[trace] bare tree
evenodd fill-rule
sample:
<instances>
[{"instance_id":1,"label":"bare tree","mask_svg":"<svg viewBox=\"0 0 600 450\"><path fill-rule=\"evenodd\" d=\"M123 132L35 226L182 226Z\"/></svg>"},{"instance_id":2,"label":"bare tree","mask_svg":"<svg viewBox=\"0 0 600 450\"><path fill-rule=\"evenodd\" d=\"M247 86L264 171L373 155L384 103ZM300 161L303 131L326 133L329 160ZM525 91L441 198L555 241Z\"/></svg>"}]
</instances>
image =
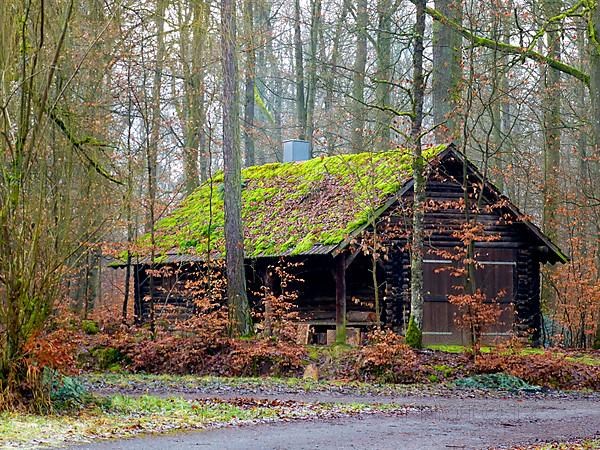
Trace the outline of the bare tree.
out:
<instances>
[{"instance_id":1,"label":"bare tree","mask_svg":"<svg viewBox=\"0 0 600 450\"><path fill-rule=\"evenodd\" d=\"M437 141L441 143L456 139L460 136L457 110L460 106L462 69L461 58L462 36L446 24L434 21L433 36L433 61L432 84L432 96L434 124L438 126L435 133ZM462 23L462 0L435 0L435 7L442 14L458 24Z\"/></svg>"},{"instance_id":2,"label":"bare tree","mask_svg":"<svg viewBox=\"0 0 600 450\"><path fill-rule=\"evenodd\" d=\"M411 143L413 147L413 212L411 258L411 310L408 329L406 331L406 339L408 344L418 348L422 346L423 312L423 267L424 245L424 230L423 223L425 203L425 165L422 153L422 130L425 83L423 72L424 37L425 31L425 0L415 1L416 11L413 58L413 111L411 131Z\"/></svg>"},{"instance_id":3,"label":"bare tree","mask_svg":"<svg viewBox=\"0 0 600 450\"><path fill-rule=\"evenodd\" d=\"M230 334L234 336L247 335L251 333L251 320L246 290L243 232L241 216L241 163L238 110L239 100L237 83L238 75L238 69L236 51L236 13L235 0L221 0L221 40L223 75L223 136L224 182L225 235L228 308L229 308L229 326Z\"/></svg>"},{"instance_id":4,"label":"bare tree","mask_svg":"<svg viewBox=\"0 0 600 450\"><path fill-rule=\"evenodd\" d=\"M366 117L365 100L364 94L365 84L367 56L367 36L368 14L368 4L367 0L357 0L356 5L356 54L354 62L352 82L352 97L350 141L350 147L352 152L356 153L364 151L364 131Z\"/></svg>"}]
</instances>

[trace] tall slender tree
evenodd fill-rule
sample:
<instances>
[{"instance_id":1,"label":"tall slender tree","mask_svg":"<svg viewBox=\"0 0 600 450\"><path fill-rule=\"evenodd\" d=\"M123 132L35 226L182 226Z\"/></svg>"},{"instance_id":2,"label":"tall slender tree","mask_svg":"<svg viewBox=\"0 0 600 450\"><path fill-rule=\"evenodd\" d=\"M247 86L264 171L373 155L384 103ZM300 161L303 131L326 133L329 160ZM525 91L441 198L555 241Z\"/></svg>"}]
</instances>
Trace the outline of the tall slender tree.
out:
<instances>
[{"instance_id":1,"label":"tall slender tree","mask_svg":"<svg viewBox=\"0 0 600 450\"><path fill-rule=\"evenodd\" d=\"M556 240L558 231L557 212L559 201L559 181L561 134L561 89L560 85L561 77L561 72L551 67L545 67L543 73L544 90L543 95L544 159L544 206L543 221L544 231L551 239ZM561 40L560 23L548 25L546 33L547 39L547 55L558 62L561 58ZM562 8L562 0L542 0L543 19L547 20L559 14Z\"/></svg>"},{"instance_id":2,"label":"tall slender tree","mask_svg":"<svg viewBox=\"0 0 600 450\"><path fill-rule=\"evenodd\" d=\"M432 89L433 119L437 127L435 131L436 140L440 143L458 139L460 135L460 125L458 121L460 116L457 110L460 106L462 70L461 58L462 54L462 36L451 27L444 23L434 22L433 29L433 56ZM443 15L458 24L462 23L462 0L435 0L435 8Z\"/></svg>"},{"instance_id":3,"label":"tall slender tree","mask_svg":"<svg viewBox=\"0 0 600 450\"><path fill-rule=\"evenodd\" d=\"M245 275L243 229L241 214L241 170L240 129L238 110L239 105L238 82L238 68L236 46L236 11L235 0L221 0L221 39L223 78L223 146L224 168L224 191L226 266L228 307L229 315L229 329L232 336L247 335L251 333L251 319L246 290L246 280Z\"/></svg>"},{"instance_id":4,"label":"tall slender tree","mask_svg":"<svg viewBox=\"0 0 600 450\"><path fill-rule=\"evenodd\" d=\"M423 224L425 201L425 166L422 154L422 130L425 81L423 70L424 37L425 31L425 10L426 0L416 0L415 4L416 8L413 57L413 111L411 131L411 142L413 149L413 212L411 258L411 310L408 329L406 333L407 344L417 348L422 346L423 314L423 267L424 245L424 229Z\"/></svg>"},{"instance_id":5,"label":"tall slender tree","mask_svg":"<svg viewBox=\"0 0 600 450\"><path fill-rule=\"evenodd\" d=\"M376 46L377 57L376 90L376 101L378 106L382 108L376 110L376 147L388 150L390 142L390 128L391 114L384 108L390 104L393 65L392 64L392 35L391 28L394 11L394 6L399 3L390 0L378 0L377 5L378 24Z\"/></svg>"},{"instance_id":6,"label":"tall slender tree","mask_svg":"<svg viewBox=\"0 0 600 450\"><path fill-rule=\"evenodd\" d=\"M256 71L256 40L254 37L255 30L254 23L254 0L244 0L244 33L246 48L245 81L244 123L243 130L245 149L245 166L251 166L255 164L255 144L253 134L254 133L255 107Z\"/></svg>"},{"instance_id":7,"label":"tall slender tree","mask_svg":"<svg viewBox=\"0 0 600 450\"><path fill-rule=\"evenodd\" d=\"M368 14L368 4L367 0L357 0L356 5L356 50L352 78L351 120L350 141L350 147L352 152L356 153L364 151L364 138L366 115L364 91L365 86L367 55L367 36Z\"/></svg>"},{"instance_id":8,"label":"tall slender tree","mask_svg":"<svg viewBox=\"0 0 600 450\"><path fill-rule=\"evenodd\" d=\"M306 139L306 134L307 118L306 111L305 88L304 57L304 53L302 40L301 17L301 4L300 0L295 0L294 5L294 43L295 81L296 103L296 118L298 131L297 134L299 139Z\"/></svg>"}]
</instances>

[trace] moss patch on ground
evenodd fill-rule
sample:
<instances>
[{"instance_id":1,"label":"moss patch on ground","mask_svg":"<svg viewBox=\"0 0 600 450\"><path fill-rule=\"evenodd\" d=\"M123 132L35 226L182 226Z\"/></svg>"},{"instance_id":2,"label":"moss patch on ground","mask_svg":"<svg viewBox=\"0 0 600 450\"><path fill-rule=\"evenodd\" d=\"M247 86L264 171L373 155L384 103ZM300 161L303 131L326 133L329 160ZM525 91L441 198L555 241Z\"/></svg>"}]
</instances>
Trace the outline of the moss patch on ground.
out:
<instances>
[{"instance_id":1,"label":"moss patch on ground","mask_svg":"<svg viewBox=\"0 0 600 450\"><path fill-rule=\"evenodd\" d=\"M250 167L243 170L242 209L246 253L250 257L305 253L316 245L335 245L340 243L354 231L367 223L376 211L410 179L412 171L412 155L407 149L375 153L371 152L321 157L298 163L276 163ZM223 174L218 173L189 196L168 216L159 221L156 228L156 242L160 252L175 252L196 254L221 253L224 247ZM434 159L446 146L442 145L426 149L423 153L426 160ZM148 236L141 238L142 247L149 244Z\"/></svg>"},{"instance_id":2,"label":"moss patch on ground","mask_svg":"<svg viewBox=\"0 0 600 450\"><path fill-rule=\"evenodd\" d=\"M562 350L553 352L554 356L564 356L566 360L595 367L600 367L600 352L596 351L583 352L563 351ZM431 350L455 354L463 353L469 350L468 347L460 345L436 344L431 345L427 345L426 348ZM519 351L519 355L523 356L544 354L545 350L541 348L524 348ZM490 353L494 347L484 346L479 349L483 353Z\"/></svg>"}]
</instances>

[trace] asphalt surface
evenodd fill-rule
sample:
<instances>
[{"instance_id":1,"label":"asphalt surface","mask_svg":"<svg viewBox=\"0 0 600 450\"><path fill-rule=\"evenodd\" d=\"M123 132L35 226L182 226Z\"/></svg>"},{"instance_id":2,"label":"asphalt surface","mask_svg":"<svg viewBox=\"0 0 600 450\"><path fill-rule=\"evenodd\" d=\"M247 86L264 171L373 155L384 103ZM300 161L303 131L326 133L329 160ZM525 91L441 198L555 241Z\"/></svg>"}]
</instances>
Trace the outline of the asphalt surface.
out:
<instances>
[{"instance_id":1,"label":"asphalt surface","mask_svg":"<svg viewBox=\"0 0 600 450\"><path fill-rule=\"evenodd\" d=\"M392 401L396 403L433 406L435 411L414 412L404 416L388 416L381 414L363 417L314 421L287 422L245 426L159 436L148 436L119 441L115 440L69 447L73 450L107 450L111 449L146 450L212 449L233 450L263 449L268 450L335 449L474 449L503 448L539 442L566 442L581 438L600 437L600 400L596 398L456 398L433 397L425 398L410 396L378 398L365 398L350 396L342 399L338 396L298 394L284 397L308 401Z\"/></svg>"}]
</instances>

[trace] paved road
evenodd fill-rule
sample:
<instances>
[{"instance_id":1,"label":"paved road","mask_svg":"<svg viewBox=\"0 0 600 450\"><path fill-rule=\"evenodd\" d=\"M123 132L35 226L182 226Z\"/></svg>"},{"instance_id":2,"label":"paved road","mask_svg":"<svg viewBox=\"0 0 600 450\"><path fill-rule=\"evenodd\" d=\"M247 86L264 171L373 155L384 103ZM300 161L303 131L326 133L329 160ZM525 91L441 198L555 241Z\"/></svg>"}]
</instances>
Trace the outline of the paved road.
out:
<instances>
[{"instance_id":1,"label":"paved road","mask_svg":"<svg viewBox=\"0 0 600 450\"><path fill-rule=\"evenodd\" d=\"M399 397L386 399L396 402L437 406L437 411L412 413L404 417L392 417L378 415L355 418L256 425L162 436L151 436L121 441L110 441L74 447L70 449L107 450L111 449L146 450L212 449L227 450L249 450L253 449L278 450L323 449L445 449L454 448L477 449L508 446L539 441L565 441L585 437L600 436L600 399L542 399L440 398ZM367 398L363 401L381 401L381 398ZM325 396L319 399L325 401L332 400ZM351 401L362 400L352 396ZM307 399L298 394L297 399Z\"/></svg>"}]
</instances>

